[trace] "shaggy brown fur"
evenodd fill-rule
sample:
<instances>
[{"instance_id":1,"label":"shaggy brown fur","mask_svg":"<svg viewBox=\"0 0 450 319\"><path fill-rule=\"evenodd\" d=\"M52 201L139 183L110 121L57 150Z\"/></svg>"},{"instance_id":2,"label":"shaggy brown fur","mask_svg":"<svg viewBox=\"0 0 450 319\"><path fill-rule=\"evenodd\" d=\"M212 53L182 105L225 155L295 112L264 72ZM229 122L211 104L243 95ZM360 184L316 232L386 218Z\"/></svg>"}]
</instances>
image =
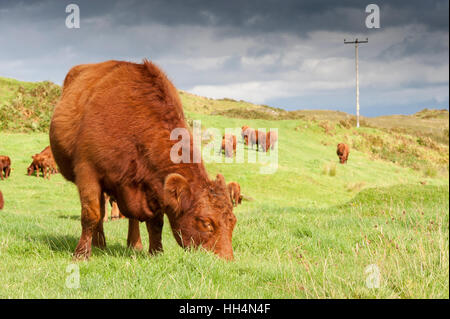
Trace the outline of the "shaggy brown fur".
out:
<instances>
[{"instance_id":1,"label":"shaggy brown fur","mask_svg":"<svg viewBox=\"0 0 450 319\"><path fill-rule=\"evenodd\" d=\"M3 196L1 190L0 193L0 210L3 209L4 205L4 201Z\"/></svg>"},{"instance_id":2,"label":"shaggy brown fur","mask_svg":"<svg viewBox=\"0 0 450 319\"><path fill-rule=\"evenodd\" d=\"M339 143L337 146L337 154L340 160L341 165L342 164L344 164L347 162L349 154L349 147L347 144L343 143Z\"/></svg>"},{"instance_id":3,"label":"shaggy brown fur","mask_svg":"<svg viewBox=\"0 0 450 319\"><path fill-rule=\"evenodd\" d=\"M11 161L9 157L7 156L0 156L0 176L1 180L2 180L9 177L11 172Z\"/></svg>"},{"instance_id":4,"label":"shaggy brown fur","mask_svg":"<svg viewBox=\"0 0 450 319\"><path fill-rule=\"evenodd\" d=\"M241 204L242 199L243 197L240 192L240 185L236 182L229 182L227 186L230 196L232 202L235 207L239 204Z\"/></svg>"},{"instance_id":5,"label":"shaggy brown fur","mask_svg":"<svg viewBox=\"0 0 450 319\"><path fill-rule=\"evenodd\" d=\"M177 91L161 70L151 62L145 60L142 64L114 61L76 66L70 70L64 82L62 97L55 109L50 128L50 143L54 157L63 176L78 186L82 210L82 234L75 251L75 258L88 258L91 253L91 243L100 247L106 246L103 227L105 192L115 198L121 212L130 219L128 243L135 248L140 241L138 221L145 221L149 232L150 244L149 251L153 253L162 250L161 235L163 224L163 213L167 214L174 235L179 245L184 247L201 245L225 258L233 259L232 232L236 221L224 178L219 174L215 180L210 180L203 163L173 163L170 158L170 150L178 141L170 140L170 132L176 128L184 128L189 131ZM193 136L188 144L183 145L185 150L190 146L191 162L193 157Z\"/></svg>"}]
</instances>

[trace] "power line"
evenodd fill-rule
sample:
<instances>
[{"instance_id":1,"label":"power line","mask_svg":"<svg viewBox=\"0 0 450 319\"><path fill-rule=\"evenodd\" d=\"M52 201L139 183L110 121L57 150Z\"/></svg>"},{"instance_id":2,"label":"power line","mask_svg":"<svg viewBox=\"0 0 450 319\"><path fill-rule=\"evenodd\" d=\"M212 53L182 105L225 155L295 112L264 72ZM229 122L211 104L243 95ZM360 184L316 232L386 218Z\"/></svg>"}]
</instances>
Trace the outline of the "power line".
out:
<instances>
[{"instance_id":1,"label":"power line","mask_svg":"<svg viewBox=\"0 0 450 319\"><path fill-rule=\"evenodd\" d=\"M368 38L365 39L367 40L359 40L356 37L355 41L346 41L344 38L344 44L355 44L355 56L356 76L356 110L357 124L357 128L359 128L360 124L359 118L360 114L359 97L359 86L358 57L358 44L363 43L368 43Z\"/></svg>"}]
</instances>

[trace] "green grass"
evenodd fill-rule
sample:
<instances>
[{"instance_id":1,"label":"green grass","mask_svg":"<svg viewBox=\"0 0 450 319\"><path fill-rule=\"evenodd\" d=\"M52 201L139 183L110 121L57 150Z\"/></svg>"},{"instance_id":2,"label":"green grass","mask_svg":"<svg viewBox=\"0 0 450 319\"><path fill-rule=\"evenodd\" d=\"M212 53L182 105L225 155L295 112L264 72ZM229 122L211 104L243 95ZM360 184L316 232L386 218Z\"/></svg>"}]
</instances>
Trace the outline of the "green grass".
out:
<instances>
[{"instance_id":1,"label":"green grass","mask_svg":"<svg viewBox=\"0 0 450 319\"><path fill-rule=\"evenodd\" d=\"M151 258L146 252L136 252L126 248L127 220L105 223L107 250L94 249L90 262L76 262L81 276L79 289L66 288L67 267L73 264L72 255L81 233L80 208L76 187L57 174L49 180L26 176L26 169L33 155L48 145L48 124L61 88L48 82L30 83L0 77L0 155L10 155L13 168L11 178L0 182L6 203L0 215L0 298L449 298L449 181L448 110L424 110L414 115L362 118L362 128L355 130L355 117L342 112L321 110L314 111L304 110L291 112L243 101L207 99L180 90L180 96L189 121L202 120L202 127L231 128L247 125L257 128L279 128L278 168L274 174L260 174L261 163L215 163L205 164L211 176L222 173L227 181L238 181L245 198L253 198L234 209L238 220L233 236L235 262L225 262L204 251L185 251L176 244L166 219L163 235L164 253ZM380 289L366 287L366 268L375 264L381 273ZM350 155L347 165L339 164L335 148L340 141L350 144ZM145 226L141 225L144 246L149 245Z\"/></svg>"},{"instance_id":2,"label":"green grass","mask_svg":"<svg viewBox=\"0 0 450 319\"><path fill-rule=\"evenodd\" d=\"M334 143L346 135L349 140L361 137L352 131L336 127L332 136L328 135L321 126L305 120L270 121L264 120L244 120L202 114L188 113L190 118L201 120L204 127L239 127L246 124L256 127L277 127L279 131L278 170L273 174L259 174L261 164L217 163L206 164L212 177L221 172L228 181L238 181L244 194L255 199L244 203L234 210L238 220L233 236L235 262L225 262L204 251L185 251L176 244L166 219L163 235L164 253L152 258L145 252L135 252L126 248L127 222L122 220L105 223L106 251L95 249L89 262L77 262L81 276L79 289L70 289L65 286L72 254L81 233L79 200L75 186L56 175L49 180L25 176L32 155L48 145L48 134L0 133L0 154L9 154L14 168L10 179L0 182L6 203L0 215L0 298L449 298L449 194L448 173L426 176L422 171L402 166L363 151L352 150L347 165L339 165ZM381 276L380 289L366 288L366 267L374 264L379 268ZM323 174L324 166L335 163L335 174ZM144 246L149 245L145 227L141 225ZM379 132L367 127L359 131L367 134Z\"/></svg>"}]
</instances>

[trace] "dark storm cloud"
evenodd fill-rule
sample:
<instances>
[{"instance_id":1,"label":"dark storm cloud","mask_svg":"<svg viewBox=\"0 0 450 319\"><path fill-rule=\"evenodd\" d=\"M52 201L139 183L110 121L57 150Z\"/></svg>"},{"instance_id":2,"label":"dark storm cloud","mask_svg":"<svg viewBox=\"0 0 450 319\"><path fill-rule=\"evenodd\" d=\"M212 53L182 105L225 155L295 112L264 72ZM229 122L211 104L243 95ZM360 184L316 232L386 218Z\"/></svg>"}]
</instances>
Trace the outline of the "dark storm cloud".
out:
<instances>
[{"instance_id":1,"label":"dark storm cloud","mask_svg":"<svg viewBox=\"0 0 450 319\"><path fill-rule=\"evenodd\" d=\"M305 1L291 0L266 0L250 1L234 0L220 1L198 0L190 1L186 0L168 1L162 0L144 1L121 1L117 0L109 1L90 1L86 0L70 1L23 1L1 0L0 9L11 9L17 7L29 8L25 10L31 14L28 18L32 21L59 18L67 3L75 3L79 5L84 18L89 18L108 15L113 19L115 24L122 25L139 25L153 23L173 26L180 25L187 25L209 27L218 26L245 33L278 32L303 33L311 31L326 30L357 32L368 32L364 24L366 14L364 10L369 3L376 3L382 12L382 26L391 27L410 24L422 24L433 30L447 30L449 26L448 16L449 4L446 0L415 1L387 0L382 0L363 2L359 0L346 1L324 0Z\"/></svg>"},{"instance_id":2,"label":"dark storm cloud","mask_svg":"<svg viewBox=\"0 0 450 319\"><path fill-rule=\"evenodd\" d=\"M448 108L448 1L334 1L330 0L302 1L287 0L231 1L100 1L74 0L20 1L0 0L0 75L26 80L51 80L60 84L69 68L77 64L114 59L139 61L146 56L161 65L178 87L202 95L240 99L290 108L309 107L336 108L349 111L353 109L354 91L354 48L342 44L343 38L369 37L369 44L360 48L361 104L373 106L372 113L378 107L383 110L391 104L395 110L401 107L413 109L430 102ZM81 12L81 29L69 29L65 27L65 7L70 3L78 4ZM371 3L379 4L381 12L381 29L367 29L365 7Z\"/></svg>"}]
</instances>

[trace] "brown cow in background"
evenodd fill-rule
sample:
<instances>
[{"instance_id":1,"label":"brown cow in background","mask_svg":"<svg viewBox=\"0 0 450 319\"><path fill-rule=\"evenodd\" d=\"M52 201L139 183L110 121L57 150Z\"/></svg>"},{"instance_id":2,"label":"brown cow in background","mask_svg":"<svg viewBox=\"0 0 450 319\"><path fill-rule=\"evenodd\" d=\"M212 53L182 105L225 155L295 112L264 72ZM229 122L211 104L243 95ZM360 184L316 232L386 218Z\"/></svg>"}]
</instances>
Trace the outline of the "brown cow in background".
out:
<instances>
[{"instance_id":1,"label":"brown cow in background","mask_svg":"<svg viewBox=\"0 0 450 319\"><path fill-rule=\"evenodd\" d=\"M275 143L278 141L278 133L275 131L269 131L267 134L267 138L268 148L272 149L273 151Z\"/></svg>"},{"instance_id":2,"label":"brown cow in background","mask_svg":"<svg viewBox=\"0 0 450 319\"><path fill-rule=\"evenodd\" d=\"M0 193L0 210L3 209L4 205L4 201L3 196L1 190Z\"/></svg>"},{"instance_id":3,"label":"brown cow in background","mask_svg":"<svg viewBox=\"0 0 450 319\"><path fill-rule=\"evenodd\" d=\"M243 125L241 134L244 140L246 146L250 144L253 150L253 145L257 144L256 145L258 150L258 130L254 130L254 129L247 126L244 126Z\"/></svg>"},{"instance_id":4,"label":"brown cow in background","mask_svg":"<svg viewBox=\"0 0 450 319\"><path fill-rule=\"evenodd\" d=\"M0 156L0 176L1 180L2 180L9 177L11 172L11 161L9 157L7 156Z\"/></svg>"},{"instance_id":5,"label":"brown cow in background","mask_svg":"<svg viewBox=\"0 0 450 319\"><path fill-rule=\"evenodd\" d=\"M104 193L104 197L105 197L104 201L105 207L104 206L105 211L105 215L103 220L104 222L108 221L108 201L112 209L111 210L110 214L111 216L111 220L113 220L121 218L125 218L125 217L120 211L118 207L117 202L115 199L108 195L109 194Z\"/></svg>"},{"instance_id":6,"label":"brown cow in background","mask_svg":"<svg viewBox=\"0 0 450 319\"><path fill-rule=\"evenodd\" d=\"M37 177L39 177L39 172L41 172L44 178L50 178L50 175L58 172L50 146L47 146L44 150L32 156L32 162L27 169L28 176L31 176L35 172Z\"/></svg>"},{"instance_id":7,"label":"brown cow in background","mask_svg":"<svg viewBox=\"0 0 450 319\"><path fill-rule=\"evenodd\" d=\"M224 150L226 158L227 157L232 157L233 155L236 151L236 145L237 141L236 136L229 134L225 134L222 139L221 150Z\"/></svg>"},{"instance_id":8,"label":"brown cow in background","mask_svg":"<svg viewBox=\"0 0 450 319\"><path fill-rule=\"evenodd\" d=\"M342 164L344 164L347 162L349 154L349 147L347 144L343 143L339 143L337 146L337 154L340 160L341 165Z\"/></svg>"},{"instance_id":9,"label":"brown cow in background","mask_svg":"<svg viewBox=\"0 0 450 319\"><path fill-rule=\"evenodd\" d=\"M63 176L77 185L82 209L81 215L82 233L74 254L75 258L88 258L91 254L91 244L101 247L106 246L103 225L105 192L116 199L119 209L129 220L129 244L135 247L140 242L139 221L146 221L150 241L149 250L152 254L162 250L161 238L164 212L168 217L174 237L181 247L201 246L227 259L233 259L232 234L236 221L224 177L218 173L216 180L210 180L203 163L174 163L171 159L171 149L178 142L169 138L174 129L184 128L190 136L190 142L184 141L183 150L189 150L190 159L193 160L193 139L188 127L177 90L158 67L145 59L142 64L114 61L76 66L70 70L64 81L62 97L55 108L50 127L50 143L54 157Z\"/></svg>"},{"instance_id":10,"label":"brown cow in background","mask_svg":"<svg viewBox=\"0 0 450 319\"><path fill-rule=\"evenodd\" d=\"M247 129L249 129L249 126L242 126L241 135L245 145L248 145L248 138Z\"/></svg>"},{"instance_id":11,"label":"brown cow in background","mask_svg":"<svg viewBox=\"0 0 450 319\"><path fill-rule=\"evenodd\" d=\"M240 185L236 182L229 182L227 186L230 196L232 202L235 207L239 204L241 204L242 199L243 197L240 192Z\"/></svg>"}]
</instances>

